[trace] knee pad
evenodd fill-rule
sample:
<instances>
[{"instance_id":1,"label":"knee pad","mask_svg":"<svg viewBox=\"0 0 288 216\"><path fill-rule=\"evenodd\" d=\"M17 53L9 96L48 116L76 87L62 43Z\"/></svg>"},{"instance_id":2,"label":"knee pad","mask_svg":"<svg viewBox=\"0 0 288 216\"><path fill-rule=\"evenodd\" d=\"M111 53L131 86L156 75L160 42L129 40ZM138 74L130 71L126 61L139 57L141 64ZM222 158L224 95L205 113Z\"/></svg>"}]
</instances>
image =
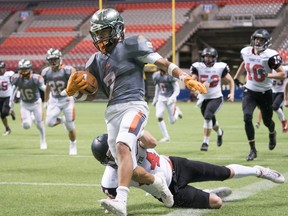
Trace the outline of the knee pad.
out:
<instances>
[{"instance_id":1,"label":"knee pad","mask_svg":"<svg viewBox=\"0 0 288 216\"><path fill-rule=\"evenodd\" d=\"M27 122L23 122L22 125L23 128L25 129L29 129L31 126L32 125Z\"/></svg>"},{"instance_id":2,"label":"knee pad","mask_svg":"<svg viewBox=\"0 0 288 216\"><path fill-rule=\"evenodd\" d=\"M158 118L158 122L160 122L164 120L162 119L164 118L160 117Z\"/></svg>"},{"instance_id":3,"label":"knee pad","mask_svg":"<svg viewBox=\"0 0 288 216\"><path fill-rule=\"evenodd\" d=\"M70 121L72 122L66 122L65 125L68 131L72 131L75 127L74 121Z\"/></svg>"}]
</instances>

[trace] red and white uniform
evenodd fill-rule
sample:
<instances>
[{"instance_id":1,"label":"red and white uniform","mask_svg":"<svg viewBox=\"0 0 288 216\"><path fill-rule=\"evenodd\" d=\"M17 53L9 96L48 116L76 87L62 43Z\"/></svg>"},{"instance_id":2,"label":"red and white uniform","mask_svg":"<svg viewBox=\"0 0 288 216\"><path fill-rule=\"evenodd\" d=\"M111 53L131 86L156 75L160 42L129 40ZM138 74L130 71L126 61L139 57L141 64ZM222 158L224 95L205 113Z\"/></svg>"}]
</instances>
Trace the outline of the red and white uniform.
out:
<instances>
[{"instance_id":1,"label":"red and white uniform","mask_svg":"<svg viewBox=\"0 0 288 216\"><path fill-rule=\"evenodd\" d=\"M3 76L2 74L0 77L0 98L4 98L9 97L12 95L12 85L13 87L12 83L11 78L14 74L16 72L10 71L6 71Z\"/></svg>"},{"instance_id":2,"label":"red and white uniform","mask_svg":"<svg viewBox=\"0 0 288 216\"><path fill-rule=\"evenodd\" d=\"M137 164L142 167L150 173L153 174L160 172L164 173L164 174L166 178L167 185L170 185L172 180L172 169L170 164L170 160L167 156L160 155L153 149L144 149L140 146L138 141L138 143L135 152L136 154ZM106 168L102 177L102 181L101 183L102 187L107 188L117 188L118 184L117 169L113 168L110 166L106 166ZM160 198L160 196L157 190L153 187L146 185L139 185L139 183L132 181L131 180L130 186L132 186L140 188L145 191L158 198Z\"/></svg>"},{"instance_id":3,"label":"red and white uniform","mask_svg":"<svg viewBox=\"0 0 288 216\"><path fill-rule=\"evenodd\" d=\"M248 47L242 48L241 53L242 57L245 63L245 69L247 73L247 81L245 85L245 87L253 91L259 92L263 92L268 90L272 88L272 79L268 78L267 78L263 75L259 75L256 70L264 70L269 73L272 73L273 67L272 69L269 65L269 60L273 55L276 58L280 58L279 61L281 61L281 59L278 53L274 50L270 49L266 49L258 55L253 54L253 47ZM277 63L277 59L275 60Z\"/></svg>"},{"instance_id":4,"label":"red and white uniform","mask_svg":"<svg viewBox=\"0 0 288 216\"><path fill-rule=\"evenodd\" d=\"M218 98L223 96L221 86L221 79L226 76L226 75L230 70L227 64L223 62L215 62L213 66L211 67L207 67L204 62L197 62L193 63L190 69L190 72L198 76L198 81L202 83L207 82L209 83L209 87L207 89L207 94L199 94L198 97L200 99L209 99Z\"/></svg>"}]
</instances>

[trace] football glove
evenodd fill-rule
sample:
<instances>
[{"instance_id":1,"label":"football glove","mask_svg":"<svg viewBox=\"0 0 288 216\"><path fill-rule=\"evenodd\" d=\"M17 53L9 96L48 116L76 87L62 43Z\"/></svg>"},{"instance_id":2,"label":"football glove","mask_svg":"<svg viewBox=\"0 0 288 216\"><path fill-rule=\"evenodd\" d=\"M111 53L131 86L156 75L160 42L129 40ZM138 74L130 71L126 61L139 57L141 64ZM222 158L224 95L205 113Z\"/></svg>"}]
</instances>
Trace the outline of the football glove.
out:
<instances>
[{"instance_id":1,"label":"football glove","mask_svg":"<svg viewBox=\"0 0 288 216\"><path fill-rule=\"evenodd\" d=\"M176 99L174 97L170 97L169 99L168 97L167 105L170 105L176 102Z\"/></svg>"},{"instance_id":2,"label":"football glove","mask_svg":"<svg viewBox=\"0 0 288 216\"><path fill-rule=\"evenodd\" d=\"M66 89L66 94L69 96L73 96L75 94L80 90L85 90L88 86L87 82L84 78L83 75L81 75L74 71L71 75L68 81L68 83Z\"/></svg>"},{"instance_id":3,"label":"football glove","mask_svg":"<svg viewBox=\"0 0 288 216\"><path fill-rule=\"evenodd\" d=\"M268 76L268 72L263 68L259 68L256 70L258 75L266 77Z\"/></svg>"},{"instance_id":4,"label":"football glove","mask_svg":"<svg viewBox=\"0 0 288 216\"><path fill-rule=\"evenodd\" d=\"M237 79L234 79L234 81L235 85L239 88L243 88L244 86L244 84Z\"/></svg>"},{"instance_id":5,"label":"football glove","mask_svg":"<svg viewBox=\"0 0 288 216\"><path fill-rule=\"evenodd\" d=\"M207 92L206 86L204 84L193 79L192 78L191 76L187 75L185 75L183 81L184 79L184 82L186 86L186 87L195 92L196 91L197 91L201 94L206 94Z\"/></svg>"}]
</instances>

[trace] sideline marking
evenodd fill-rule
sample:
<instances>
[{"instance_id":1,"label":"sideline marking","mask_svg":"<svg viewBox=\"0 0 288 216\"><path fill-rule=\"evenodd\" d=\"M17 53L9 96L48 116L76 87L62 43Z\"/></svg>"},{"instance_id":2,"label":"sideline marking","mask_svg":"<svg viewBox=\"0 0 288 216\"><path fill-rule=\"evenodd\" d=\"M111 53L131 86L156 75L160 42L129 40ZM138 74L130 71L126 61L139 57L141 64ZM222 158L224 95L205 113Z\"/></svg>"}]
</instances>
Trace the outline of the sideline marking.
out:
<instances>
[{"instance_id":1,"label":"sideline marking","mask_svg":"<svg viewBox=\"0 0 288 216\"><path fill-rule=\"evenodd\" d=\"M99 187L102 185L96 184L84 184L68 183L44 183L46 182L41 183L31 182L0 182L0 185L24 185L41 186L67 186L84 187Z\"/></svg>"},{"instance_id":2,"label":"sideline marking","mask_svg":"<svg viewBox=\"0 0 288 216\"><path fill-rule=\"evenodd\" d=\"M224 206L229 204L229 201L233 201L238 200L245 199L258 193L259 192L261 192L269 190L277 186L282 185L280 184L274 183L268 180L262 180L264 181L256 182L254 183L243 187L239 189L233 190L232 194L226 198L223 199L224 203L223 207ZM213 209L179 209L177 210L172 212L166 215L167 216L180 216L187 215L200 216L211 211L213 211ZM284 185L287 181L288 176L288 172L284 174L286 181L285 179Z\"/></svg>"}]
</instances>

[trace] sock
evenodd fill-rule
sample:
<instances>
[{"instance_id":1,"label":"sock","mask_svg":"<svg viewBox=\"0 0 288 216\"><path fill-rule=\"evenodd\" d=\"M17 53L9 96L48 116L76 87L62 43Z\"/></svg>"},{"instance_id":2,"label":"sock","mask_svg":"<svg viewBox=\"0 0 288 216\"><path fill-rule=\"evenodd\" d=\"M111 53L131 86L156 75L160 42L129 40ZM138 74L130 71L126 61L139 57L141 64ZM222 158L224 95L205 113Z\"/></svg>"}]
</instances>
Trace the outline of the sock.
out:
<instances>
[{"instance_id":1,"label":"sock","mask_svg":"<svg viewBox=\"0 0 288 216\"><path fill-rule=\"evenodd\" d=\"M217 132L218 135L221 136L223 132L222 133L222 129L219 128Z\"/></svg>"},{"instance_id":2,"label":"sock","mask_svg":"<svg viewBox=\"0 0 288 216\"><path fill-rule=\"evenodd\" d=\"M127 203L128 194L129 192L129 188L124 186L119 186L116 190L117 194L115 199L122 201L126 203Z\"/></svg>"},{"instance_id":3,"label":"sock","mask_svg":"<svg viewBox=\"0 0 288 216\"><path fill-rule=\"evenodd\" d=\"M204 136L203 143L205 143L209 144L209 137L208 136Z\"/></svg>"},{"instance_id":4,"label":"sock","mask_svg":"<svg viewBox=\"0 0 288 216\"><path fill-rule=\"evenodd\" d=\"M162 121L158 122L158 124L162 133L163 137L165 138L169 138L169 135L167 130L166 125L163 119Z\"/></svg>"},{"instance_id":5,"label":"sock","mask_svg":"<svg viewBox=\"0 0 288 216\"><path fill-rule=\"evenodd\" d=\"M256 151L255 144L255 140L251 140L253 141L249 141L249 143L251 150Z\"/></svg>"},{"instance_id":6,"label":"sock","mask_svg":"<svg viewBox=\"0 0 288 216\"><path fill-rule=\"evenodd\" d=\"M234 176L231 178L240 178L248 176L259 176L261 172L257 169L253 167L251 167L235 164L231 164L227 166L225 167L227 167L234 170Z\"/></svg>"}]
</instances>

